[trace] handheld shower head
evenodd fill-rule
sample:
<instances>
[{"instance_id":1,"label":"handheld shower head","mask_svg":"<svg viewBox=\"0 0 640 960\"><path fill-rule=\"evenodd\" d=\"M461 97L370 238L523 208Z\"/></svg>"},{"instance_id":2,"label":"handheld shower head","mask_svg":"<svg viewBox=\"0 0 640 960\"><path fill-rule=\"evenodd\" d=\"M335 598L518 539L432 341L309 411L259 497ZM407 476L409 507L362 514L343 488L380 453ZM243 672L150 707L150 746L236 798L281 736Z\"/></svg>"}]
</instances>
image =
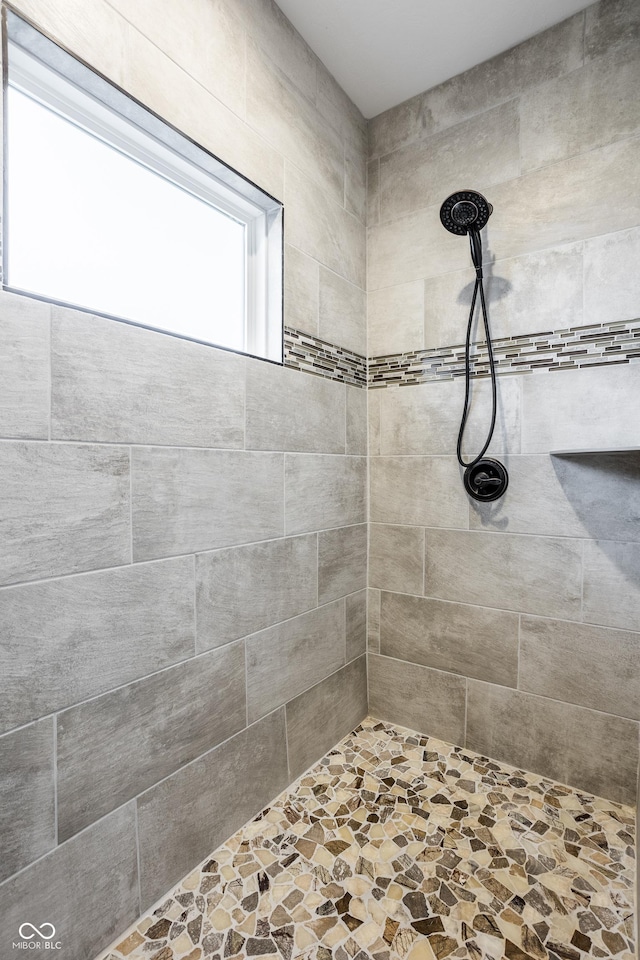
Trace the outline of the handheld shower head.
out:
<instances>
[{"instance_id":1,"label":"handheld shower head","mask_svg":"<svg viewBox=\"0 0 640 960\"><path fill-rule=\"evenodd\" d=\"M493 210L492 205L478 191L464 190L450 195L443 203L440 210L440 218L444 227L454 235L469 235L471 257L476 273L476 278L467 327L465 357L465 396L457 446L457 460L464 469L464 485L469 496L478 501L493 501L504 495L508 485L508 472L500 462L484 457L493 436L497 410L496 372L484 289L481 230L485 227ZM492 411L490 428L481 452L471 461L465 462L462 456L462 442L470 407L471 360L470 355L472 328L478 293L484 323L492 386Z\"/></svg>"},{"instance_id":2,"label":"handheld shower head","mask_svg":"<svg viewBox=\"0 0 640 960\"><path fill-rule=\"evenodd\" d=\"M485 226L493 210L492 205L480 193L469 190L463 190L450 195L443 203L440 210L440 218L443 225L450 232L459 235L478 232Z\"/></svg>"}]
</instances>

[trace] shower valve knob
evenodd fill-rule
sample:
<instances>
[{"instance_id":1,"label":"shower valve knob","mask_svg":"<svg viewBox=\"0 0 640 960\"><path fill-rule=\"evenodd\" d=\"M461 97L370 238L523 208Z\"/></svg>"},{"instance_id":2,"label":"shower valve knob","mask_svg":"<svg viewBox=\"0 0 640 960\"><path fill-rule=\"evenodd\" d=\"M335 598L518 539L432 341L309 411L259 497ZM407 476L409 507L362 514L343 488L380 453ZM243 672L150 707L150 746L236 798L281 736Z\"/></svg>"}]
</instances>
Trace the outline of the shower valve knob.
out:
<instances>
[{"instance_id":1,"label":"shower valve knob","mask_svg":"<svg viewBox=\"0 0 640 960\"><path fill-rule=\"evenodd\" d=\"M501 462L487 458L472 464L465 470L464 479L464 485L467 492L473 499L483 502L487 502L495 500L502 496L506 490L508 483L508 474Z\"/></svg>"}]
</instances>

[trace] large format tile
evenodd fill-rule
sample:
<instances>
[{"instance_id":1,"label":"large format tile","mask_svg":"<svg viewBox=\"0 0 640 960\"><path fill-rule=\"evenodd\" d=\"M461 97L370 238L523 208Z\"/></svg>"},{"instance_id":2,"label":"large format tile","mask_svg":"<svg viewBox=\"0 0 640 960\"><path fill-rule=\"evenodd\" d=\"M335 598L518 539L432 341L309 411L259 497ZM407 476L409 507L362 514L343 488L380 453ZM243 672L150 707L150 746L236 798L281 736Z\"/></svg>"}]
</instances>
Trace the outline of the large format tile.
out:
<instances>
[{"instance_id":1,"label":"large format tile","mask_svg":"<svg viewBox=\"0 0 640 960\"><path fill-rule=\"evenodd\" d=\"M423 342L426 349L464 344L470 306L474 285L474 272L470 261L465 269L430 278L424 281ZM498 327L495 322L495 303L498 298L505 295L506 287L501 278L494 282L493 277L494 270L499 272L501 264L485 271L486 280L485 293L488 305L492 336L497 336ZM482 321L478 319L473 338L483 336Z\"/></svg>"},{"instance_id":2,"label":"large format tile","mask_svg":"<svg viewBox=\"0 0 640 960\"><path fill-rule=\"evenodd\" d=\"M317 335L318 331L319 285L319 263L289 244L285 242L284 249L284 316L286 325Z\"/></svg>"},{"instance_id":3,"label":"large format tile","mask_svg":"<svg viewBox=\"0 0 640 960\"><path fill-rule=\"evenodd\" d=\"M54 306L52 324L52 437L56 439L88 440L113 443L172 444L181 446L242 447L244 440L244 360L237 355L130 325Z\"/></svg>"},{"instance_id":4,"label":"large format tile","mask_svg":"<svg viewBox=\"0 0 640 960\"><path fill-rule=\"evenodd\" d=\"M581 469L574 458L559 459L544 454L507 457L503 461L509 475L509 484L505 494L498 500L486 503L472 501L470 516L470 528L543 536L557 536L586 537L597 515L591 512L600 509L600 524L610 520L616 512L623 513L622 505L614 501L608 502L606 497L619 487L614 472ZM590 462L596 467L593 457Z\"/></svg>"},{"instance_id":5,"label":"large format tile","mask_svg":"<svg viewBox=\"0 0 640 960\"><path fill-rule=\"evenodd\" d=\"M366 653L367 641L367 590L364 589L345 597L346 650L346 659L348 663Z\"/></svg>"},{"instance_id":6,"label":"large format tile","mask_svg":"<svg viewBox=\"0 0 640 960\"><path fill-rule=\"evenodd\" d=\"M366 223L367 185L366 143L365 135L357 135L352 138L346 138L345 143L345 170L344 201L345 209L352 214L365 226Z\"/></svg>"},{"instance_id":7,"label":"large format tile","mask_svg":"<svg viewBox=\"0 0 640 960\"><path fill-rule=\"evenodd\" d=\"M370 156L383 155L417 139L425 139L472 116L483 113L496 105L509 100L540 83L540 79L562 76L582 65L584 24L583 14L579 13L522 43L444 82L389 110L370 121Z\"/></svg>"},{"instance_id":8,"label":"large format tile","mask_svg":"<svg viewBox=\"0 0 640 960\"><path fill-rule=\"evenodd\" d=\"M454 457L430 457L401 456L397 457L372 457L370 461L370 514L372 522L425 526L468 527L468 503L461 479L461 471Z\"/></svg>"},{"instance_id":9,"label":"large format tile","mask_svg":"<svg viewBox=\"0 0 640 960\"><path fill-rule=\"evenodd\" d=\"M439 216L441 201L437 205L410 213L401 219L370 226L368 230L367 250L368 266L368 291L414 281L468 267L469 257L468 245L443 229Z\"/></svg>"},{"instance_id":10,"label":"large format tile","mask_svg":"<svg viewBox=\"0 0 640 960\"><path fill-rule=\"evenodd\" d=\"M236 15L232 13L232 5L219 2L209 3L204 0L195 0L185 12L170 2L156 3L152 0L139 0L133 9L123 0L113 0L111 5L137 27L140 31L218 99L240 115L244 112L245 63L243 25Z\"/></svg>"},{"instance_id":11,"label":"large format tile","mask_svg":"<svg viewBox=\"0 0 640 960\"><path fill-rule=\"evenodd\" d=\"M342 203L344 184L344 151L341 138L315 107L287 77L252 41L247 44L247 123L281 152L285 158L303 170L333 199Z\"/></svg>"},{"instance_id":12,"label":"large format tile","mask_svg":"<svg viewBox=\"0 0 640 960\"><path fill-rule=\"evenodd\" d=\"M420 279L412 282L382 288L369 292L367 317L368 329L368 357L379 356L418 350L424 346L423 333L425 304L424 291L424 284Z\"/></svg>"},{"instance_id":13,"label":"large format tile","mask_svg":"<svg viewBox=\"0 0 640 960\"><path fill-rule=\"evenodd\" d=\"M196 649L193 607L194 585L193 559L180 558L0 590L0 620L3 624L3 643L0 652L0 673L4 677L0 727L2 731L67 707L143 676L192 655ZM34 684L34 664L38 664L38 680Z\"/></svg>"},{"instance_id":14,"label":"large format tile","mask_svg":"<svg viewBox=\"0 0 640 960\"><path fill-rule=\"evenodd\" d=\"M59 956L67 960L87 960L94 957L135 920L140 911L137 860L135 807L130 803L57 849L0 887L0 942L10 945L17 940L20 926L26 921L41 929L46 923L55 925L55 943L61 943Z\"/></svg>"},{"instance_id":15,"label":"large format tile","mask_svg":"<svg viewBox=\"0 0 640 960\"><path fill-rule=\"evenodd\" d=\"M162 556L204 551L234 544L275 538L283 534L283 454L156 448L134 448L132 452L132 507L134 560L143 560Z\"/></svg>"},{"instance_id":16,"label":"large format tile","mask_svg":"<svg viewBox=\"0 0 640 960\"><path fill-rule=\"evenodd\" d=\"M419 665L381 656L369 654L369 709L374 716L427 732L428 736L436 736L450 743L463 745L465 728L465 701L466 679Z\"/></svg>"},{"instance_id":17,"label":"large format tile","mask_svg":"<svg viewBox=\"0 0 640 960\"><path fill-rule=\"evenodd\" d=\"M344 601L339 600L255 634L246 640L248 719L252 722L290 700L317 683L343 665L346 659L345 614Z\"/></svg>"},{"instance_id":18,"label":"large format tile","mask_svg":"<svg viewBox=\"0 0 640 960\"><path fill-rule=\"evenodd\" d=\"M366 459L362 457L291 454L285 457L285 517L287 535L363 523L366 519Z\"/></svg>"},{"instance_id":19,"label":"large format tile","mask_svg":"<svg viewBox=\"0 0 640 960\"><path fill-rule=\"evenodd\" d=\"M286 709L289 768L290 779L297 778L325 752L335 745L345 734L356 727L367 714L367 677L365 656L361 656L287 704Z\"/></svg>"},{"instance_id":20,"label":"large format tile","mask_svg":"<svg viewBox=\"0 0 640 960\"><path fill-rule=\"evenodd\" d=\"M367 335L366 324L366 295L363 289L324 267L320 267L319 305L319 334L322 339L362 355L366 354Z\"/></svg>"},{"instance_id":21,"label":"large format tile","mask_svg":"<svg viewBox=\"0 0 640 960\"><path fill-rule=\"evenodd\" d=\"M583 706L624 717L640 720L640 675L637 665L640 648L640 634L591 626L579 623L522 617L520 641L519 686L523 691Z\"/></svg>"},{"instance_id":22,"label":"large format tile","mask_svg":"<svg viewBox=\"0 0 640 960\"><path fill-rule=\"evenodd\" d=\"M465 390L463 379L455 379L380 390L381 455L455 455ZM493 438L486 455L520 451L520 400L521 380L534 378L505 377L499 379L497 386L497 414ZM491 387L490 378L472 381L470 411L464 434L463 455L467 460L477 454L484 444L491 423Z\"/></svg>"},{"instance_id":23,"label":"large format tile","mask_svg":"<svg viewBox=\"0 0 640 960\"><path fill-rule=\"evenodd\" d=\"M583 317L583 244L579 242L502 260L490 264L485 270L485 286L491 335L494 341L500 338L544 332L581 324ZM426 348L464 343L474 284L473 268L470 263L466 270L425 280L425 327L424 342ZM483 340L485 335L482 322L478 320L473 339ZM542 275L546 282L539 282Z\"/></svg>"},{"instance_id":24,"label":"large format tile","mask_svg":"<svg viewBox=\"0 0 640 960\"><path fill-rule=\"evenodd\" d=\"M48 718L0 738L0 883L52 849L56 844L54 767L54 721Z\"/></svg>"},{"instance_id":25,"label":"large format tile","mask_svg":"<svg viewBox=\"0 0 640 960\"><path fill-rule=\"evenodd\" d=\"M382 221L394 220L418 209L440 203L447 196L460 188L461 183L473 182L474 187L484 190L492 184L518 177L520 173L519 124L518 102L513 100L429 138L410 145L381 158L380 165L380 215Z\"/></svg>"},{"instance_id":26,"label":"large format tile","mask_svg":"<svg viewBox=\"0 0 640 960\"><path fill-rule=\"evenodd\" d=\"M585 323L619 322L624 320L637 319L640 313L640 278L636 269L640 256L640 228L636 228L589 239L584 242L584 313Z\"/></svg>"},{"instance_id":27,"label":"large format tile","mask_svg":"<svg viewBox=\"0 0 640 960\"><path fill-rule=\"evenodd\" d=\"M583 619L588 622L633 630L638 630L640 623L640 544L602 540L585 542L584 563Z\"/></svg>"},{"instance_id":28,"label":"large format tile","mask_svg":"<svg viewBox=\"0 0 640 960\"><path fill-rule=\"evenodd\" d=\"M426 534L425 594L430 597L534 614L575 619L580 617L582 576L582 542L569 539L430 529Z\"/></svg>"},{"instance_id":29,"label":"large format tile","mask_svg":"<svg viewBox=\"0 0 640 960\"><path fill-rule=\"evenodd\" d=\"M134 27L127 24L122 81L123 89L180 131L273 196L282 199L284 187L284 161L281 153L258 134L236 113L219 100Z\"/></svg>"},{"instance_id":30,"label":"large format tile","mask_svg":"<svg viewBox=\"0 0 640 960\"><path fill-rule=\"evenodd\" d=\"M469 677L515 687L518 679L518 618L517 614L417 597L382 592L380 599L380 654L398 659Z\"/></svg>"},{"instance_id":31,"label":"large format tile","mask_svg":"<svg viewBox=\"0 0 640 960\"><path fill-rule=\"evenodd\" d=\"M380 417L381 397L384 390L367 390L367 425L368 449L369 459L380 455Z\"/></svg>"},{"instance_id":32,"label":"large format tile","mask_svg":"<svg viewBox=\"0 0 640 960\"><path fill-rule=\"evenodd\" d=\"M630 720L488 684L470 680L468 692L466 746L485 755L561 781L623 803L635 803L636 779L638 756L638 724Z\"/></svg>"},{"instance_id":33,"label":"large format tile","mask_svg":"<svg viewBox=\"0 0 640 960\"><path fill-rule=\"evenodd\" d=\"M49 423L49 339L50 309L49 305L36 300L3 293L0 300L0 437L47 438Z\"/></svg>"},{"instance_id":34,"label":"large format tile","mask_svg":"<svg viewBox=\"0 0 640 960\"><path fill-rule=\"evenodd\" d=\"M380 219L379 214L380 201L379 190L379 160L377 158L367 163L367 226L378 224Z\"/></svg>"},{"instance_id":35,"label":"large format tile","mask_svg":"<svg viewBox=\"0 0 640 960\"><path fill-rule=\"evenodd\" d=\"M191 660L63 712L58 719L57 777L58 826L60 839L66 839L242 729L246 721L245 694L245 662L243 645L239 643Z\"/></svg>"},{"instance_id":36,"label":"large format tile","mask_svg":"<svg viewBox=\"0 0 640 960\"><path fill-rule=\"evenodd\" d=\"M318 599L321 604L363 589L367 584L367 524L353 526L324 531L318 534Z\"/></svg>"},{"instance_id":37,"label":"large format tile","mask_svg":"<svg viewBox=\"0 0 640 960\"><path fill-rule=\"evenodd\" d=\"M242 18L249 35L267 51L272 60L278 64L281 69L312 102L315 97L317 89L317 59L309 47L277 5L269 0L238 0L234 5L237 12Z\"/></svg>"},{"instance_id":38,"label":"large format tile","mask_svg":"<svg viewBox=\"0 0 640 960\"><path fill-rule=\"evenodd\" d=\"M347 385L346 390L346 454L367 456L367 389Z\"/></svg>"},{"instance_id":39,"label":"large format tile","mask_svg":"<svg viewBox=\"0 0 640 960\"><path fill-rule=\"evenodd\" d=\"M0 584L42 578L128 563L131 559L130 533L129 454L127 449L86 445L53 445L15 442L3 444L0 453L0 484L3 492L0 513L3 547L0 563Z\"/></svg>"},{"instance_id":40,"label":"large format tile","mask_svg":"<svg viewBox=\"0 0 640 960\"><path fill-rule=\"evenodd\" d=\"M318 594L317 553L317 539L314 534L237 547L199 555L196 559L197 607L197 650L204 650L216 647L302 613L316 606Z\"/></svg>"},{"instance_id":41,"label":"large format tile","mask_svg":"<svg viewBox=\"0 0 640 960\"><path fill-rule=\"evenodd\" d=\"M315 259L328 268L361 288L365 286L365 230L363 225L317 185L292 166L287 165L285 203L287 210L288 242Z\"/></svg>"},{"instance_id":42,"label":"large format tile","mask_svg":"<svg viewBox=\"0 0 640 960\"><path fill-rule=\"evenodd\" d=\"M366 155L367 143L367 121L356 106L325 65L320 60L316 59L317 86L316 91L316 106L320 112L344 138L346 144L359 147L362 153Z\"/></svg>"},{"instance_id":43,"label":"large format tile","mask_svg":"<svg viewBox=\"0 0 640 960\"><path fill-rule=\"evenodd\" d=\"M279 793L288 783L285 718L285 710L281 709L259 721L149 790L138 799L138 825L140 849L141 893L143 910L148 908L183 876Z\"/></svg>"},{"instance_id":44,"label":"large format tile","mask_svg":"<svg viewBox=\"0 0 640 960\"><path fill-rule=\"evenodd\" d=\"M369 653L380 653L380 617L381 591L369 587L367 594L367 649Z\"/></svg>"},{"instance_id":45,"label":"large format tile","mask_svg":"<svg viewBox=\"0 0 640 960\"><path fill-rule=\"evenodd\" d=\"M584 67L565 77L542 84L529 91L520 101L520 130L523 170L530 170L636 135L640 132L640 114L638 110L636 93L640 80L640 58L635 50L635 55L625 60L618 54L587 62Z\"/></svg>"},{"instance_id":46,"label":"large format tile","mask_svg":"<svg viewBox=\"0 0 640 960\"><path fill-rule=\"evenodd\" d=\"M395 591L406 594L422 595L424 579L424 529L417 527L370 523L369 559L369 586L389 591Z\"/></svg>"},{"instance_id":47,"label":"large format tile","mask_svg":"<svg viewBox=\"0 0 640 960\"><path fill-rule=\"evenodd\" d=\"M493 217L487 228L490 248L497 260L637 226L640 219L640 138L635 138L614 143L549 165L515 179L492 187L489 199L500 213L500 217Z\"/></svg>"},{"instance_id":48,"label":"large format tile","mask_svg":"<svg viewBox=\"0 0 640 960\"><path fill-rule=\"evenodd\" d=\"M546 453L553 450L607 450L640 445L640 429L634 417L623 416L623 411L633 409L636 402L638 387L638 368L634 364L626 366L602 366L589 369L523 377L522 420L522 453Z\"/></svg>"},{"instance_id":49,"label":"large format tile","mask_svg":"<svg viewBox=\"0 0 640 960\"><path fill-rule=\"evenodd\" d=\"M256 360L247 362L246 431L246 449L338 453L345 453L345 388L343 384L295 370Z\"/></svg>"},{"instance_id":50,"label":"large format tile","mask_svg":"<svg viewBox=\"0 0 640 960\"><path fill-rule=\"evenodd\" d=\"M637 53L640 36L640 13L636 0L606 0L606 2L593 3L585 12L585 56L587 60L596 58L611 53L622 55L626 53Z\"/></svg>"}]
</instances>

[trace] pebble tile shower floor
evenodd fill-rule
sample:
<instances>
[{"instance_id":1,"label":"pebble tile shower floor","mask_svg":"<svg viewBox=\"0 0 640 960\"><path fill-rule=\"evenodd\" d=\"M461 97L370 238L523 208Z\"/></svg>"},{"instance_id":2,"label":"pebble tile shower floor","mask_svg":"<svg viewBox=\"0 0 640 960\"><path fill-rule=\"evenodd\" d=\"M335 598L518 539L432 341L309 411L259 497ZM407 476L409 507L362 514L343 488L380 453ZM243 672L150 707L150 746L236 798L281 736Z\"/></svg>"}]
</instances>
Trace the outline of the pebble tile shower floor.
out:
<instances>
[{"instance_id":1,"label":"pebble tile shower floor","mask_svg":"<svg viewBox=\"0 0 640 960\"><path fill-rule=\"evenodd\" d=\"M283 960L441 960L446 957L500 960L580 960L584 957L633 959L634 864L634 810L489 760L466 750L369 718L198 868L102 956L103 960L225 960L256 957Z\"/></svg>"}]
</instances>

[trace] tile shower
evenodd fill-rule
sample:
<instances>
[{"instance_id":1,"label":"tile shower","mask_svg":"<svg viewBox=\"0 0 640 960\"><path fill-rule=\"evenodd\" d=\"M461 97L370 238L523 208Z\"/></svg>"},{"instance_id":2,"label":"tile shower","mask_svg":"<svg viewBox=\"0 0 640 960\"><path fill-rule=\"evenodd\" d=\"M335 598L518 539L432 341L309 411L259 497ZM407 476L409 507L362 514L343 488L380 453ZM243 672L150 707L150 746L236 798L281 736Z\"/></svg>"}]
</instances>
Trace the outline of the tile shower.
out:
<instances>
[{"instance_id":1,"label":"tile shower","mask_svg":"<svg viewBox=\"0 0 640 960\"><path fill-rule=\"evenodd\" d=\"M640 491L637 454L549 456L550 451L637 448L640 216L639 9L632 1L604 0L545 33L367 123L274 5L262 0L131 5L121 0L19 0L15 8L44 32L285 203L285 369L8 294L0 297L0 413L3 551L0 558L3 700L0 734L0 957L11 956L20 923L56 923L63 960L91 960L128 929L299 776L299 786L220 855L240 877L258 848L278 859L293 855L273 831L287 808L309 832L329 772L354 805L352 764L363 764L403 806L407 790L423 791L430 826L405 825L386 837L400 849L413 845L404 872L420 866L425 898L439 896L432 884L509 884L489 873L523 866L503 827L514 812L528 819L522 849L547 842L545 881L520 877L523 911L457 895L454 919L475 932L466 939L436 903L418 917L401 897L395 914L387 902L400 872L380 867L367 888L321 874L326 918L341 917L315 942L293 930L281 939L309 957L443 955L629 956L632 837L638 755L640 604ZM436 212L447 193L465 186L484 191L497 210L487 229L492 327L501 349L499 422L492 451L505 456L512 479L506 500L475 510L464 497L453 453L460 405L459 354L470 279L465 244L443 233ZM453 781L469 779L502 796L471 810L461 865L425 842L438 822L430 776L457 811L469 800ZM551 937L527 897L536 883L567 897L578 880L574 906ZM166 955L147 927L133 949L148 957L205 957L198 941ZM488 379L477 378L470 448L483 428ZM318 859L305 847L310 868L336 869L336 846ZM346 894L362 901L362 917L338 908ZM253 920L269 921L278 903L270 894ZM206 956L235 956L223 934ZM580 898L616 916L590 920ZM473 848L491 830L499 854ZM361 930L380 922L382 945ZM550 851L569 843L569 866ZM360 839L325 836L326 843L360 844ZM286 881L303 890L297 866ZM374 719L348 741L369 710ZM302 775L326 755L312 779Z\"/></svg>"}]
</instances>

